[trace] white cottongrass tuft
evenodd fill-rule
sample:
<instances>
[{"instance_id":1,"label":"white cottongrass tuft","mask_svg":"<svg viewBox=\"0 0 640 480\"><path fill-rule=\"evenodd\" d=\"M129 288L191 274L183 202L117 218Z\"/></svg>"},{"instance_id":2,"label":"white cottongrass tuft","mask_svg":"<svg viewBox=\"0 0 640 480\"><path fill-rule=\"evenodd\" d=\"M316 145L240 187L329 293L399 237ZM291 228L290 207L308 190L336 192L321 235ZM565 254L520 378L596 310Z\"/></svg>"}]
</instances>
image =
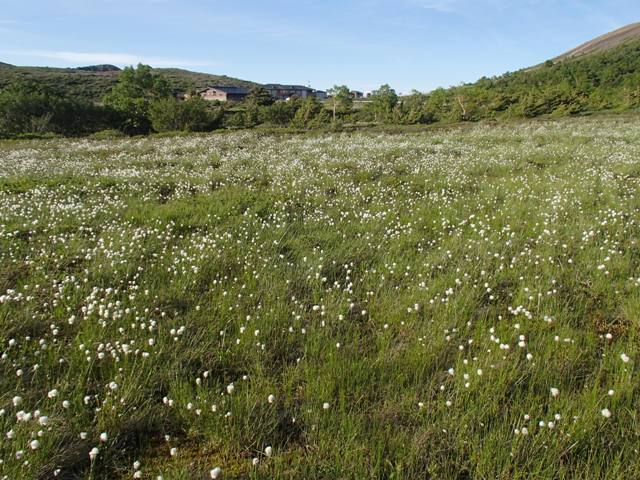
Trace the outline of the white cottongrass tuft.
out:
<instances>
[{"instance_id":1,"label":"white cottongrass tuft","mask_svg":"<svg viewBox=\"0 0 640 480\"><path fill-rule=\"evenodd\" d=\"M90 460L93 461L97 457L99 453L99 449L97 447L93 447L90 451L89 454Z\"/></svg>"}]
</instances>

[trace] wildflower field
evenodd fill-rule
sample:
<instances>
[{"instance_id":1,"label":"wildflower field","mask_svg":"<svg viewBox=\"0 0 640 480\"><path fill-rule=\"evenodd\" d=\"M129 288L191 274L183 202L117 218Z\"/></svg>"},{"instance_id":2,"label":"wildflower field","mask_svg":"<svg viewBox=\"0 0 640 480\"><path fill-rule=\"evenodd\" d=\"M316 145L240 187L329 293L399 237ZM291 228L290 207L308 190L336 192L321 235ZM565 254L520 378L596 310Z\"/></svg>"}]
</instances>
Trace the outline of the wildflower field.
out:
<instances>
[{"instance_id":1,"label":"wildflower field","mask_svg":"<svg viewBox=\"0 0 640 480\"><path fill-rule=\"evenodd\" d=\"M249 132L165 138L0 142L0 479L207 479L211 478L404 479L640 479L640 385L637 368L640 320L640 123L636 117L603 117L397 134L367 133L272 135Z\"/></svg>"}]
</instances>

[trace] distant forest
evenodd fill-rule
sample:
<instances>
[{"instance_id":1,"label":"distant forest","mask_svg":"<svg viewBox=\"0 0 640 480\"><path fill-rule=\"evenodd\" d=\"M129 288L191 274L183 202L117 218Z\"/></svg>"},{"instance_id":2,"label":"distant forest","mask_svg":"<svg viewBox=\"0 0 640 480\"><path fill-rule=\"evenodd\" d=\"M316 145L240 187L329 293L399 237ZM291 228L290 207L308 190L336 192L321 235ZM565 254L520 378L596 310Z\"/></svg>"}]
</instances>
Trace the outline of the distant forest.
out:
<instances>
[{"instance_id":1,"label":"distant forest","mask_svg":"<svg viewBox=\"0 0 640 480\"><path fill-rule=\"evenodd\" d=\"M262 87L246 82L252 88L246 100L240 103L207 102L196 95L187 100L179 100L176 95L175 71L160 73L145 65L124 68L98 101L75 93L65 85L60 85L60 76L28 77L5 74L10 69L4 68L0 82L0 136L10 138L49 135L82 136L140 135L155 132L184 131L211 131L223 128L281 127L304 130L309 129L381 124L405 125L466 122L546 116L562 116L607 111L623 112L640 108L640 41L634 41L609 50L574 59L547 62L539 66L446 89L442 88L426 94L417 92L401 97L388 85L383 85L365 101L353 101L346 86L335 86L329 99L323 102L310 98L274 101Z\"/></svg>"}]
</instances>

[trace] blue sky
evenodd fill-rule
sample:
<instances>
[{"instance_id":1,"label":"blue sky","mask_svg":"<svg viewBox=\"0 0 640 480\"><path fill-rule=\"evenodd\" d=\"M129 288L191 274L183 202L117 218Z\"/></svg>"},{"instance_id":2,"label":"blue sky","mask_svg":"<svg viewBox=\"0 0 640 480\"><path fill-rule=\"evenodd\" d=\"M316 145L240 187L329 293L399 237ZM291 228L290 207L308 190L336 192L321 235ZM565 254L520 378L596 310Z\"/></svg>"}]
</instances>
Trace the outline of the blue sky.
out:
<instances>
[{"instance_id":1,"label":"blue sky","mask_svg":"<svg viewBox=\"0 0 640 480\"><path fill-rule=\"evenodd\" d=\"M640 20L640 0L326 0L322 1L298 0L0 0L0 61L18 65L77 66L111 62L120 66L141 62L157 66L169 66L238 77L264 83L270 82L310 84L316 88L327 88L339 83L367 91L387 82L402 93L414 88L423 91L511 71L544 61L602 33Z\"/></svg>"}]
</instances>

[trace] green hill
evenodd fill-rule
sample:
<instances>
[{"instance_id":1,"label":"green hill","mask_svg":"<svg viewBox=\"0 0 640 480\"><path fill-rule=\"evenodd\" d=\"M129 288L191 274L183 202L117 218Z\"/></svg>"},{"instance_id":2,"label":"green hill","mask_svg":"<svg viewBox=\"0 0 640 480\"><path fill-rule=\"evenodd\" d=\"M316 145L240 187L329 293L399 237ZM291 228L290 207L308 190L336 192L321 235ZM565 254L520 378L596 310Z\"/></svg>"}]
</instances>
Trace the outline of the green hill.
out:
<instances>
[{"instance_id":1,"label":"green hill","mask_svg":"<svg viewBox=\"0 0 640 480\"><path fill-rule=\"evenodd\" d=\"M484 77L476 82L446 89L439 89L426 95L416 95L405 98L404 109L415 110L414 117L425 117L430 121L447 121L478 120L505 117L534 117L542 115L561 115L603 111L620 111L640 109L640 27L634 25L601 37L541 65L491 78Z\"/></svg>"},{"instance_id":2,"label":"green hill","mask_svg":"<svg viewBox=\"0 0 640 480\"><path fill-rule=\"evenodd\" d=\"M116 82L121 69L111 65L102 65L74 68L28 67L19 67L0 62L0 89L16 81L23 80L32 81L46 85L55 94L67 97L81 98L97 102L107 93ZM191 88L203 88L209 85L243 86L248 87L256 85L255 83L226 76L193 72L186 70L171 68L158 68L153 71L162 74L168 79L175 94L183 93Z\"/></svg>"},{"instance_id":3,"label":"green hill","mask_svg":"<svg viewBox=\"0 0 640 480\"><path fill-rule=\"evenodd\" d=\"M216 75L201 73L175 68L160 68L153 71L161 74L167 78L172 86L175 93L183 93L190 88L202 89L212 85L227 86L237 86L250 88L259 84L253 82L234 78L223 75Z\"/></svg>"}]
</instances>

